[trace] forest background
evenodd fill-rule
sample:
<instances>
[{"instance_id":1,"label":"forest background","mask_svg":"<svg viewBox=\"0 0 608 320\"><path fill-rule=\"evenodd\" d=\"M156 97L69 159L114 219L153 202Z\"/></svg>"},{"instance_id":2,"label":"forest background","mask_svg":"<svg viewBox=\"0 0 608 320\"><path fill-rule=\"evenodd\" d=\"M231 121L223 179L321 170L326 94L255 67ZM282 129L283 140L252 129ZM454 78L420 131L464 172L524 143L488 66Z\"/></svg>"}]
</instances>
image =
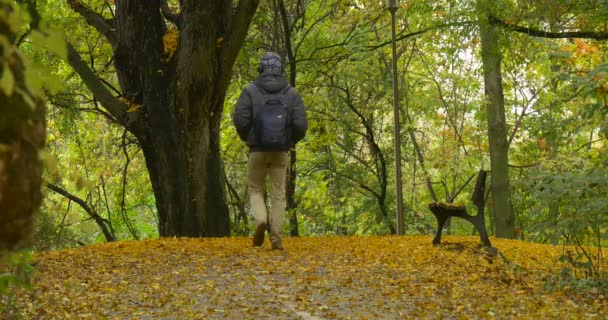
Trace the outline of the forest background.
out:
<instances>
[{"instance_id":1,"label":"forest background","mask_svg":"<svg viewBox=\"0 0 608 320\"><path fill-rule=\"evenodd\" d=\"M45 164L42 206L36 218L34 237L36 250L60 249L100 242L177 235L220 236L250 234L252 224L245 182L247 150L232 127L230 113L243 87L257 76L258 58L269 49L285 56L287 76L304 98L310 125L308 135L292 154L288 188L289 223L284 228L292 235L383 235L395 233L395 209L391 59L390 44L390 17L382 1L262 0L252 20L238 20L241 6L252 5L257 1L240 1L232 19L209 19L217 33L211 35L210 57L221 51L234 56L234 65L224 78L192 90L206 91L213 107L200 109L209 114L210 123L204 123L210 135L217 135L221 161L208 152L209 166L187 172L213 172L216 176L188 182L191 189L210 187L207 196L220 202L206 201L209 216L201 217L201 229L187 230L165 214L185 190L176 184L165 190L160 180L173 172L170 167L150 173L151 157L174 142L181 143L163 123L155 127L158 136L137 136L140 117L153 117L141 99L142 93L125 75L134 71L120 70L129 47L139 62L149 58L161 66L148 72L151 78L175 70L175 60L181 59L179 19L177 1L161 2L165 18L161 26L137 25L129 38L113 39L112 20L127 1L38 0L35 11L16 7L16 46L27 58L26 79L46 94L46 148L42 154ZM434 219L427 207L430 202L463 203L474 213L470 198L476 173L480 170L493 170L491 163L502 163L503 180L491 173L487 226L491 234L537 242L573 244L583 249L572 261L598 277L602 269L585 248L605 246L608 235L608 177L606 153L608 94L607 38L608 2L595 0L475 1L449 0L441 1L402 1L397 12L397 40L401 121L401 142L406 234L434 233ZM161 33L163 50L152 55L137 51L137 26ZM222 23L241 31L243 42L240 48L222 36ZM471 225L453 220L447 233L472 234ZM15 85L8 72L1 73L0 86L7 94ZM97 89L95 81L119 103L110 106ZM503 153L491 155L492 136ZM175 156L188 163L198 162L187 154ZM487 87L492 79L501 85L499 92ZM172 117L183 112L194 118L192 110L176 110ZM171 86L164 77L158 86ZM168 95L181 100L178 90ZM206 60L190 66L195 70ZM195 120L188 126L202 126Z\"/></svg>"}]
</instances>

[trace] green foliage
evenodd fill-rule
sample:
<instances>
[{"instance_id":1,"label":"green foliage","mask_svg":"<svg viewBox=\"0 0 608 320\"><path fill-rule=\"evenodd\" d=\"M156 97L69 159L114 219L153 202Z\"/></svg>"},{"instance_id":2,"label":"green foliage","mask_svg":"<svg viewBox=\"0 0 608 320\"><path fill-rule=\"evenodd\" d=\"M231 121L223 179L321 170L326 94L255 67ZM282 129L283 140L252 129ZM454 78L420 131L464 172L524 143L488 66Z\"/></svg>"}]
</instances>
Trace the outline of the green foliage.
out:
<instances>
[{"instance_id":1,"label":"green foliage","mask_svg":"<svg viewBox=\"0 0 608 320\"><path fill-rule=\"evenodd\" d=\"M606 276L606 267L602 262L603 253L602 246L605 246L608 239L608 215L608 172L605 167L596 165L594 160L578 159L571 157L555 160L547 163L530 178L529 191L535 195L527 201L530 206L533 223L530 228L530 235L537 239L546 239L554 243L561 242L564 246L564 252L560 260L566 265L573 270L575 276L598 279Z\"/></svg>"},{"instance_id":2,"label":"green foliage","mask_svg":"<svg viewBox=\"0 0 608 320\"><path fill-rule=\"evenodd\" d=\"M608 294L608 276L604 275L597 279L591 278L580 278L576 276L576 271L573 270L571 265L566 265L559 273L554 276L549 278L545 285L545 290L556 291L580 291L587 292Z\"/></svg>"},{"instance_id":3,"label":"green foliage","mask_svg":"<svg viewBox=\"0 0 608 320\"><path fill-rule=\"evenodd\" d=\"M296 190L300 227L304 234L385 233L393 218L382 219L382 205L389 213L394 211L391 99L390 46L368 49L389 39L389 15L380 3L349 4L339 3L331 10L331 1L313 1L304 10L306 19L290 21L297 27L304 20L303 33L296 27L291 35L297 44L298 88L303 94L311 120L309 133L304 143L298 147L298 186ZM431 201L425 178L429 179L439 199L467 203L472 184L459 191L469 176L481 168L489 169L486 118L479 55L475 2L455 1L423 2L405 2L397 12L397 33L405 34L443 25L458 24L449 28L438 28L398 41L402 119L403 168L409 233L429 232L434 221L426 206ZM604 69L596 63L606 49L593 41L575 42L537 38L500 29L507 119L509 126L511 164L524 166L511 171L519 232L529 237L529 226L537 221L526 200L535 198L537 190L524 188L535 168L528 165L573 152L576 147L587 145L589 134L597 140L599 128L606 127L600 96ZM541 20L557 26L555 20L569 13L576 14L580 21L564 23L561 27L595 26L589 22L601 15L549 1L522 3L485 1L484 5L500 18L523 25L529 20L534 27ZM252 27L250 39L244 48L235 73L237 84L228 94L234 97L246 83L254 78L260 47L283 49L268 31L276 17L270 9L259 14ZM242 160L246 151L234 147L235 137L228 117L223 126L227 144L230 148L228 169L230 182L246 195L243 184L244 166L234 156ZM365 125L369 125L387 165L387 179L385 184L365 133ZM471 232L470 226L456 220L452 232L467 234ZM424 168L413 149L410 130L420 146ZM384 201L378 201L375 194L381 194L384 185L386 194ZM573 72L582 66L589 70L583 73ZM584 156L586 149L581 149L573 153ZM332 19L320 19L326 11ZM229 111L234 101L228 100L226 106ZM521 12L517 19L510 16L514 12ZM598 111L591 116L590 105ZM364 120L351 107L360 112ZM491 211L488 221L492 224Z\"/></svg>"},{"instance_id":4,"label":"green foliage","mask_svg":"<svg viewBox=\"0 0 608 320\"><path fill-rule=\"evenodd\" d=\"M11 319L17 316L19 312L15 308L16 290L23 289L32 290L32 284L31 278L34 271L31 252L27 251L20 251L10 253L2 257L2 261L0 261L0 316L4 319Z\"/></svg>"}]
</instances>

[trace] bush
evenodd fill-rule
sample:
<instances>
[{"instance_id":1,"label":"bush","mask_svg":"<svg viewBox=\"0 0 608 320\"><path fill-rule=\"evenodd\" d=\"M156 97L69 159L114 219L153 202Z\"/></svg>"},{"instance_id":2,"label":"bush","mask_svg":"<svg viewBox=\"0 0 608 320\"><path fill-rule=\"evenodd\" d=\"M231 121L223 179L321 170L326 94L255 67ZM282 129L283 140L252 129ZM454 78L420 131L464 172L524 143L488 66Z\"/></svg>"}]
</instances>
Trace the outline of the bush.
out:
<instances>
[{"instance_id":1,"label":"bush","mask_svg":"<svg viewBox=\"0 0 608 320\"><path fill-rule=\"evenodd\" d=\"M532 178L529 190L533 196L528 199L531 211L532 224L530 230L536 240L543 239L556 243L560 243L565 247L560 259L565 265L565 269L571 270L575 278L599 279L606 278L606 263L602 248L608 238L608 172L604 168L593 166L589 161L566 159L560 159L552 162L539 170Z\"/></svg>"},{"instance_id":2,"label":"bush","mask_svg":"<svg viewBox=\"0 0 608 320\"><path fill-rule=\"evenodd\" d=\"M9 319L18 318L18 311L15 304L15 295L14 293L16 289L31 289L31 276L33 272L32 257L30 251L18 251L20 252L10 253L5 255L0 258L0 318L5 319Z\"/></svg>"}]
</instances>

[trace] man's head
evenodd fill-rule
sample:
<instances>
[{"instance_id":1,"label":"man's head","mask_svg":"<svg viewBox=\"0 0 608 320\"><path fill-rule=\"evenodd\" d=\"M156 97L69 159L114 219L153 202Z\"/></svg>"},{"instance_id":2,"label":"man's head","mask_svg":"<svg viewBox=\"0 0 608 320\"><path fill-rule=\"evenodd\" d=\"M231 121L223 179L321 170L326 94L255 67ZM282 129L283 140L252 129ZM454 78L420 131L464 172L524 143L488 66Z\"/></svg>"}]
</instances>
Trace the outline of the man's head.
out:
<instances>
[{"instance_id":1,"label":"man's head","mask_svg":"<svg viewBox=\"0 0 608 320\"><path fill-rule=\"evenodd\" d=\"M278 74L282 73L282 58L277 54L273 52L267 52L261 57L258 69L259 73L267 73Z\"/></svg>"}]
</instances>

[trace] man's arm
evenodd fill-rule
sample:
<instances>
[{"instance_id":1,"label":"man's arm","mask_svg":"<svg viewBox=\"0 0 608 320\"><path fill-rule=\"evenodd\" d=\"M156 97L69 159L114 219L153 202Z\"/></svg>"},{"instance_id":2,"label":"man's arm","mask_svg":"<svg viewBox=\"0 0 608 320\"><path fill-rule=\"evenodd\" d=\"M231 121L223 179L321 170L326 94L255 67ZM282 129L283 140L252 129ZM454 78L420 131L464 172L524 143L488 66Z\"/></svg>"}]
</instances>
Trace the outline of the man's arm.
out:
<instances>
[{"instance_id":1,"label":"man's arm","mask_svg":"<svg viewBox=\"0 0 608 320\"><path fill-rule=\"evenodd\" d=\"M253 115L252 114L252 100L246 88L242 92L235 106L232 118L238 134L242 141L246 141L249 132L251 127Z\"/></svg>"},{"instance_id":2,"label":"man's arm","mask_svg":"<svg viewBox=\"0 0 608 320\"><path fill-rule=\"evenodd\" d=\"M294 87L294 100L293 115L293 127L292 136L294 144L298 142L304 138L308 127L307 120L306 112L303 101L301 97Z\"/></svg>"}]
</instances>

